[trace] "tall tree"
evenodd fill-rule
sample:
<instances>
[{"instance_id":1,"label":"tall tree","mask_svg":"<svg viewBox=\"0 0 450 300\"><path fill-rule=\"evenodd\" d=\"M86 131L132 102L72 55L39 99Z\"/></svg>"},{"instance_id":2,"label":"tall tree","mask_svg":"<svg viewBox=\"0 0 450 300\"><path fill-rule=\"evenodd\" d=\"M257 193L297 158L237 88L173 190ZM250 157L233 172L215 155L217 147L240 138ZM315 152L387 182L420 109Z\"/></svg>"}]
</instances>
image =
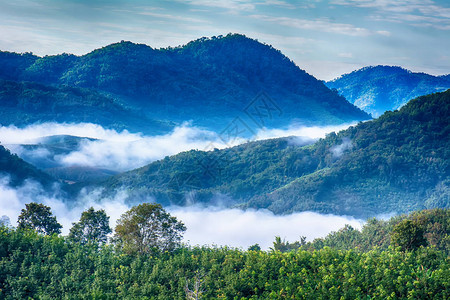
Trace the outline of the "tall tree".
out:
<instances>
[{"instance_id":1,"label":"tall tree","mask_svg":"<svg viewBox=\"0 0 450 300\"><path fill-rule=\"evenodd\" d=\"M424 230L418 223L408 219L405 219L396 225L393 229L391 236L391 240L392 244L396 245L401 247L403 251L409 251L414 250L422 246L427 246L427 241L424 235Z\"/></svg>"},{"instance_id":2,"label":"tall tree","mask_svg":"<svg viewBox=\"0 0 450 300\"><path fill-rule=\"evenodd\" d=\"M58 223L55 216L54 217L51 211L51 208L42 204L33 202L25 205L26 208L21 210L21 213L18 218L18 229L30 229L35 230L39 233L47 235L60 234L61 232L62 225Z\"/></svg>"},{"instance_id":3,"label":"tall tree","mask_svg":"<svg viewBox=\"0 0 450 300\"><path fill-rule=\"evenodd\" d=\"M112 231L109 225L109 217L103 209L96 211L92 207L82 213L81 217L79 222L73 223L73 227L70 229L69 238L75 242L79 242L83 244L90 242L97 242L102 244L107 242L107 235L112 232Z\"/></svg>"},{"instance_id":4,"label":"tall tree","mask_svg":"<svg viewBox=\"0 0 450 300\"><path fill-rule=\"evenodd\" d=\"M132 208L121 216L117 223L115 230L115 238L121 242L126 250L133 253L149 253L154 249L158 249L162 251L171 251L180 245L183 233L186 229L183 223L179 221L164 210L160 204L143 203Z\"/></svg>"}]
</instances>

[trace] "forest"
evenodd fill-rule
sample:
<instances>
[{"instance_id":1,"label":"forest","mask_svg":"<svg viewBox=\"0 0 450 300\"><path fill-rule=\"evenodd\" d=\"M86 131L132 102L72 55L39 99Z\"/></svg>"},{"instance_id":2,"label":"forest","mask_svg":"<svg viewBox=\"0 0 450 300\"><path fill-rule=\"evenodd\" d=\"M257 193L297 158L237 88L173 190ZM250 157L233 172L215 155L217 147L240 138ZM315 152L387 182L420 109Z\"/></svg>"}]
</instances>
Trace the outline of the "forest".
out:
<instances>
[{"instance_id":1,"label":"forest","mask_svg":"<svg viewBox=\"0 0 450 300\"><path fill-rule=\"evenodd\" d=\"M348 226L323 238L308 242L303 238L295 242L287 242L276 236L272 249L263 252L256 243L247 250L212 246L191 246L180 242L186 227L179 221L170 215L158 204L144 203L129 209L118 221L112 236L108 217L104 211L91 208L82 213L79 222L74 223L68 236L60 236L60 226L49 207L35 203L28 203L19 217L17 229L6 223L0 226L0 298L5 299L448 299L450 295L450 240L449 235L450 213L448 209L425 210L394 217L387 221L370 219L359 232Z\"/></svg>"},{"instance_id":2,"label":"forest","mask_svg":"<svg viewBox=\"0 0 450 300\"><path fill-rule=\"evenodd\" d=\"M266 208L278 214L308 210L366 218L392 211L404 213L427 208L448 207L449 168L450 96L450 90L413 99L399 111L387 112L377 119L357 124L337 133L332 132L315 143L307 145L291 137L249 142L235 147L205 151L192 150L165 158L138 169L116 175L99 184L108 194L124 187L130 194L130 198L140 199L144 195L151 195L164 205L185 205L185 193L195 191L195 202L209 204L216 193L227 195L235 202L226 205L239 205L246 208Z\"/></svg>"}]
</instances>

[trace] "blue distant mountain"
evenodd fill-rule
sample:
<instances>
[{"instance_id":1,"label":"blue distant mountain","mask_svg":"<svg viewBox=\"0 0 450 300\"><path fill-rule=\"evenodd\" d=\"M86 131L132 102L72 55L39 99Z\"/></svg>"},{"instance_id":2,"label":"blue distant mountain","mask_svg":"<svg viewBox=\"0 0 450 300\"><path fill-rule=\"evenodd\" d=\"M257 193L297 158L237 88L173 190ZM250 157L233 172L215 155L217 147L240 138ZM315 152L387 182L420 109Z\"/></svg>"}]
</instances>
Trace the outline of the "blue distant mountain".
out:
<instances>
[{"instance_id":1,"label":"blue distant mountain","mask_svg":"<svg viewBox=\"0 0 450 300\"><path fill-rule=\"evenodd\" d=\"M282 127L295 122L301 124L335 124L358 120L367 120L371 117L328 88L321 82L301 69L279 51L270 46L238 34L230 34L224 37L202 38L176 48L154 49L146 45L123 42L110 45L82 56L76 56L67 54L39 57L28 53L22 54L0 51L0 108L8 111L0 116L0 124L22 124L26 122L63 121L69 122L92 121L108 127L122 129L128 126L133 129L148 133L157 133L168 130L177 124L191 120L193 124L215 130L222 130L236 118L245 119L248 127ZM264 120L260 119L264 115L269 116Z\"/></svg>"},{"instance_id":2,"label":"blue distant mountain","mask_svg":"<svg viewBox=\"0 0 450 300\"><path fill-rule=\"evenodd\" d=\"M395 66L376 66L372 67L367 67L357 70L325 83L329 88L335 89L349 101L360 108L369 113L374 117L378 117L386 111L398 109L411 99L420 96L436 92L444 91L450 88L450 75L440 76L435 76L423 73L417 73Z\"/></svg>"}]
</instances>

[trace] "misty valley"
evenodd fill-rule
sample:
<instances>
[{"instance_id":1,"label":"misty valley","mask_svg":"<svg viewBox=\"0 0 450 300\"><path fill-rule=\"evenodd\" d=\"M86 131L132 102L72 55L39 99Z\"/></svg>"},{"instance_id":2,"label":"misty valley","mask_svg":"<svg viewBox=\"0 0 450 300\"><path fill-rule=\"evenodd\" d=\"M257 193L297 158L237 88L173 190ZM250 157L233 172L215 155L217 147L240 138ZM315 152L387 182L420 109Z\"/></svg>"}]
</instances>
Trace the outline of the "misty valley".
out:
<instances>
[{"instance_id":1,"label":"misty valley","mask_svg":"<svg viewBox=\"0 0 450 300\"><path fill-rule=\"evenodd\" d=\"M241 34L196 39L182 46L156 49L146 45L123 41L80 55L65 54L40 56L30 53L0 52L0 299L450 299L450 77L413 72L400 67L378 65L361 68L330 81L317 80L276 48Z\"/></svg>"}]
</instances>

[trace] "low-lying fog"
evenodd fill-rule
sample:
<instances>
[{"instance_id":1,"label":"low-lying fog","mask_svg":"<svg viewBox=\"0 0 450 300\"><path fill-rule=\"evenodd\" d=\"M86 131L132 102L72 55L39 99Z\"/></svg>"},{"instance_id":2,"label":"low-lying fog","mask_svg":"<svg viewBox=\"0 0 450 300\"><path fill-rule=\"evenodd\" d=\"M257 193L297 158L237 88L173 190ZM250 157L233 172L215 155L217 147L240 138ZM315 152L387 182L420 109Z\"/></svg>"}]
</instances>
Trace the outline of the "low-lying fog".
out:
<instances>
[{"instance_id":1,"label":"low-lying fog","mask_svg":"<svg viewBox=\"0 0 450 300\"><path fill-rule=\"evenodd\" d=\"M211 145L215 148L223 148L247 141L239 138L231 144L223 141L218 134L185 123L166 135L150 136L125 131L119 132L88 123L76 124L65 124L45 123L19 128L14 126L0 127L0 141L8 148L20 156L25 154L38 159L51 155L62 166L87 166L122 171L140 167L153 161L190 149L211 150ZM360 229L363 221L343 216L323 215L311 212L296 213L282 216L276 215L266 210L246 210L190 206L192 207L165 207L170 212L186 224L185 241L192 245L225 245L245 248L258 242L263 249L269 249L276 235L291 241L298 240L300 236L306 236L308 240L323 236L348 224ZM59 195L57 186L51 196L36 183L28 182L17 188L11 188L8 184L8 176L0 178L0 217L4 215L9 217L13 226L16 226L17 217L28 202L40 202L51 207L58 220L63 226L63 235L68 233L72 222L78 221L82 212L91 206L97 209L104 209L111 218L109 223L113 229L119 216L130 208L125 204L126 192L117 192L115 196L110 198L100 198L100 192L80 193L70 207ZM270 138L293 136L292 143L302 145L309 143L322 137L327 133L344 129L352 124L346 124L338 126L316 127L292 127L285 129L262 129L250 140L260 140ZM24 149L20 144L38 144L44 136L67 135L97 139L93 140L84 139L78 147L64 154L55 155L43 148ZM150 203L156 199L148 199Z\"/></svg>"},{"instance_id":2,"label":"low-lying fog","mask_svg":"<svg viewBox=\"0 0 450 300\"><path fill-rule=\"evenodd\" d=\"M102 168L117 171L124 171L134 169L145 165L153 161L191 149L206 150L219 149L239 144L249 140L238 137L230 142L221 140L220 134L193 126L189 123L184 123L166 135L146 136L139 133L131 133L127 131L118 132L114 130L104 128L98 125L88 123L70 124L45 123L37 125L32 125L22 128L18 128L14 126L0 127L0 142L19 156L31 158L35 161L40 159L53 160L60 166L84 166ZM323 137L329 132L343 130L352 124L344 124L339 126L311 127L290 127L286 129L261 129L250 140L258 140L281 137L296 136L291 140L301 146ZM76 149L62 154L55 154L42 147L27 149L19 145L28 144L39 144L44 136L67 135L90 138L95 140L84 139Z\"/></svg>"},{"instance_id":3,"label":"low-lying fog","mask_svg":"<svg viewBox=\"0 0 450 300\"><path fill-rule=\"evenodd\" d=\"M349 217L330 215L326 215L310 212L303 212L280 216L266 210L252 210L228 209L216 207L166 207L166 210L183 222L187 228L183 241L191 245L212 245L238 247L245 249L257 242L265 251L271 246L275 236L279 236L289 241L299 240L299 236L306 236L308 240L327 235L329 232L337 230L349 224L355 228L361 228L363 221ZM17 225L16 221L21 209L25 208L25 204L33 201L43 203L51 208L59 223L63 225L62 235L68 234L71 224L78 221L83 211L92 206L96 209L104 209L110 217L110 225L113 229L117 219L130 208L124 201L126 197L126 192L118 192L114 197L101 199L98 192L87 194L80 193L74 206L68 205L57 196L46 196L38 184L29 182L18 188L14 189L7 185L8 178L3 177L0 181L0 217L4 215L9 217L13 226ZM150 203L155 199L148 199Z\"/></svg>"}]
</instances>

